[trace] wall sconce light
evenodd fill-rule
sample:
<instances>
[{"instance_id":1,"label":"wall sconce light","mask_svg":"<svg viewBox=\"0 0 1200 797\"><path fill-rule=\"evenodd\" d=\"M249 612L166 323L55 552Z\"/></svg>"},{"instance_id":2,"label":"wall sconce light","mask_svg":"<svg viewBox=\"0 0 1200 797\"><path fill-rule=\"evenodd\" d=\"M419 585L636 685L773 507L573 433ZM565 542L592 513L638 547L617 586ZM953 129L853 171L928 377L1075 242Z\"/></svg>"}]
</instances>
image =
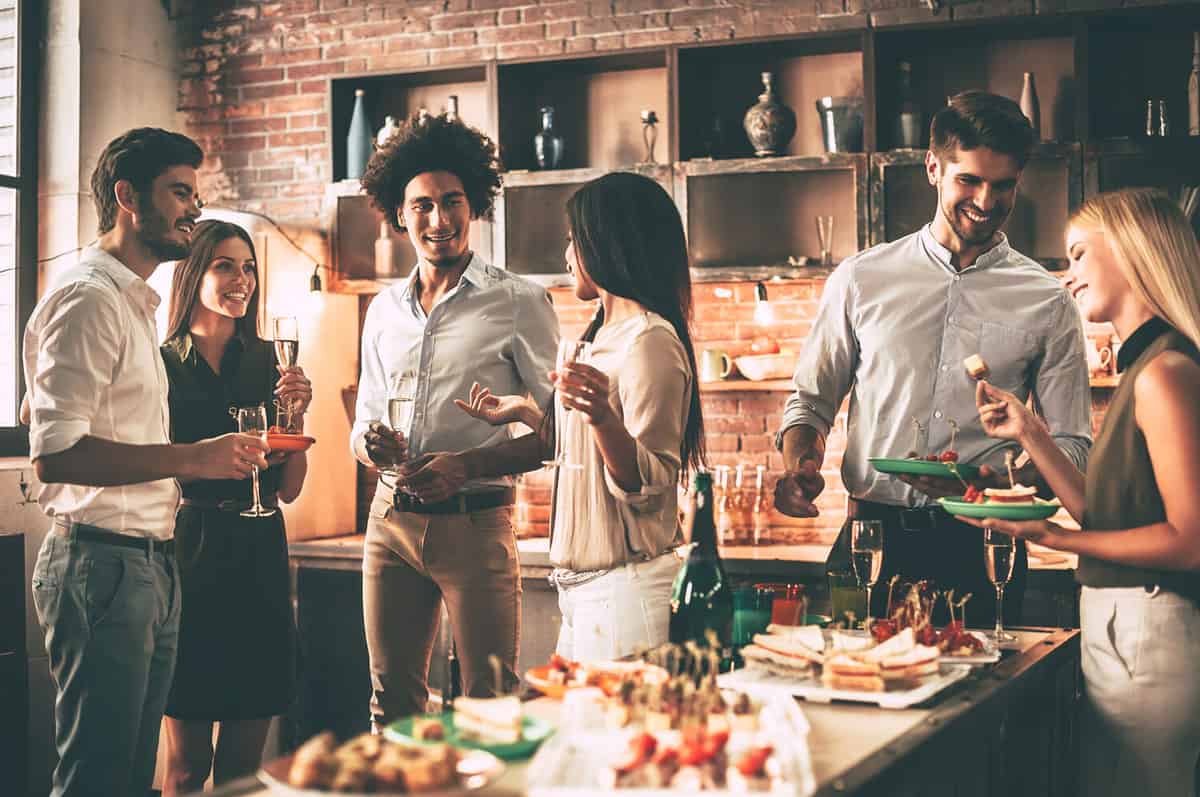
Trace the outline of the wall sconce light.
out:
<instances>
[{"instance_id":1,"label":"wall sconce light","mask_svg":"<svg viewBox=\"0 0 1200 797\"><path fill-rule=\"evenodd\" d=\"M315 264L312 274L309 281L309 292L318 293L322 291L322 283L319 274L320 264Z\"/></svg>"},{"instance_id":2,"label":"wall sconce light","mask_svg":"<svg viewBox=\"0 0 1200 797\"><path fill-rule=\"evenodd\" d=\"M755 291L756 297L754 316L754 322L760 326L764 326L774 323L774 317L773 309L769 301L766 286L762 281L756 283Z\"/></svg>"}]
</instances>

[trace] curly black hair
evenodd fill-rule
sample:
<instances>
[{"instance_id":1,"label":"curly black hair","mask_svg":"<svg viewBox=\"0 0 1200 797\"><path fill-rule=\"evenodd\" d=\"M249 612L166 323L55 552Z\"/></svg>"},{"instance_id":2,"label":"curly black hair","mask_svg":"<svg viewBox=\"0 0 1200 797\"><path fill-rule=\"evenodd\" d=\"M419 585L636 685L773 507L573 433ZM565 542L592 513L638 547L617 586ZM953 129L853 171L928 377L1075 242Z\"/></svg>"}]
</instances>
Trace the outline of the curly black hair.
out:
<instances>
[{"instance_id":1,"label":"curly black hair","mask_svg":"<svg viewBox=\"0 0 1200 797\"><path fill-rule=\"evenodd\" d=\"M443 171L455 174L463 184L472 213L477 218L490 219L500 184L500 166L494 143L487 135L459 120L451 120L444 114L434 116L414 114L400 126L399 130L371 157L360 184L397 232L404 232L397 211L403 202L405 189L410 181L418 175L435 171Z\"/></svg>"}]
</instances>

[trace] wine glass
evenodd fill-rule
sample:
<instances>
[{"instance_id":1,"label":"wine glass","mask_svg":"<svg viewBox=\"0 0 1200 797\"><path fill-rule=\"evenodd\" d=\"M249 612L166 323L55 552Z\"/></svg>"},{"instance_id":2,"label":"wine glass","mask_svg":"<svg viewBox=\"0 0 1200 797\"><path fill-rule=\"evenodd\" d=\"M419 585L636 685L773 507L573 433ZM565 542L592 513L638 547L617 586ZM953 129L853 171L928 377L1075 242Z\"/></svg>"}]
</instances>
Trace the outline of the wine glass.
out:
<instances>
[{"instance_id":1,"label":"wine glass","mask_svg":"<svg viewBox=\"0 0 1200 797\"><path fill-rule=\"evenodd\" d=\"M416 375L410 371L406 371L395 380L389 393L387 405L388 423L391 429L403 436L407 445L410 441L417 383ZM388 467L380 469L383 473L399 477L398 461Z\"/></svg>"},{"instance_id":2,"label":"wine glass","mask_svg":"<svg viewBox=\"0 0 1200 797\"><path fill-rule=\"evenodd\" d=\"M556 360L556 372L560 375L567 364L586 361L591 351L591 342L564 338L559 341ZM549 468L560 467L570 469L582 469L582 464L568 461L563 446L563 440L565 429L565 422L560 424L556 421L564 416L556 415L555 440L555 454L553 460L542 460L542 466ZM561 395L555 392L556 409L560 405L565 413L570 411L569 407L562 403Z\"/></svg>"},{"instance_id":3,"label":"wine glass","mask_svg":"<svg viewBox=\"0 0 1200 797\"><path fill-rule=\"evenodd\" d=\"M295 367L298 359L299 334L297 317L288 316L278 316L273 319L273 337L276 356L279 365L285 368ZM293 400L289 399L283 407L283 418L280 424L288 434L293 432Z\"/></svg>"},{"instance_id":4,"label":"wine glass","mask_svg":"<svg viewBox=\"0 0 1200 797\"><path fill-rule=\"evenodd\" d=\"M996 588L996 603L995 626L992 637L997 644L1016 641L1015 636L1003 630L1002 618L1004 589L1012 574L1015 557L1015 538L990 528L984 528L984 541L985 565L988 578Z\"/></svg>"},{"instance_id":5,"label":"wine glass","mask_svg":"<svg viewBox=\"0 0 1200 797\"><path fill-rule=\"evenodd\" d=\"M262 436L265 442L268 428L266 408L261 405L251 407L243 407L237 409L237 423L239 432L247 434L256 434ZM261 502L260 491L259 470L257 466L252 466L252 483L253 505L239 514L244 517L263 517L275 515L276 509L264 507Z\"/></svg>"},{"instance_id":6,"label":"wine glass","mask_svg":"<svg viewBox=\"0 0 1200 797\"><path fill-rule=\"evenodd\" d=\"M851 520L851 551L853 568L860 586L866 588L867 600L865 627L870 631L871 619L871 600L873 587L877 582L881 574L883 559L883 525L881 520Z\"/></svg>"}]
</instances>

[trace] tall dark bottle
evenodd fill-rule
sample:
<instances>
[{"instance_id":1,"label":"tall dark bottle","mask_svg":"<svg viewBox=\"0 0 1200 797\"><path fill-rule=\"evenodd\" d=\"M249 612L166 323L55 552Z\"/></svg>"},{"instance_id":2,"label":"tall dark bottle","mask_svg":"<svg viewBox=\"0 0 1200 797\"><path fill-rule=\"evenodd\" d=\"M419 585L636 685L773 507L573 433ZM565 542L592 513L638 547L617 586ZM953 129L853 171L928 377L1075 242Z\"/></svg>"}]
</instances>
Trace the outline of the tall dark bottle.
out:
<instances>
[{"instance_id":1,"label":"tall dark bottle","mask_svg":"<svg viewBox=\"0 0 1200 797\"><path fill-rule=\"evenodd\" d=\"M729 660L732 635L733 603L731 585L719 556L714 511L712 476L708 471L699 471L694 475L693 486L690 539L693 545L687 560L682 566L674 581L668 639L673 643L693 641L707 647L707 632L714 631L721 642L723 660Z\"/></svg>"}]
</instances>

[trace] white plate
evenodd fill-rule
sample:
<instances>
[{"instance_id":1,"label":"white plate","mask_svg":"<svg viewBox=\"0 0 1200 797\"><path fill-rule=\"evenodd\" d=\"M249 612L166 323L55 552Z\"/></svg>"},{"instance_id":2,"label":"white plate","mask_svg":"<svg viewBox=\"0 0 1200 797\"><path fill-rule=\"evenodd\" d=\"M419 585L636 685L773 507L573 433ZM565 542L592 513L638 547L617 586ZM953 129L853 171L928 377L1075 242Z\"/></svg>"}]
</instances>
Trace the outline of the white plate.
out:
<instances>
[{"instance_id":1,"label":"white plate","mask_svg":"<svg viewBox=\"0 0 1200 797\"><path fill-rule=\"evenodd\" d=\"M984 632L969 629L970 634L980 640L983 646L982 650L971 655L964 656L941 654L940 662L946 664L967 664L976 665L996 663L1001 659L1001 652L992 638ZM857 637L863 637L868 636L868 632L863 630L852 630L836 629L839 634ZM829 655L829 645L834 629L823 629L826 640L826 655Z\"/></svg>"},{"instance_id":2,"label":"white plate","mask_svg":"<svg viewBox=\"0 0 1200 797\"><path fill-rule=\"evenodd\" d=\"M459 776L459 786L441 790L419 792L424 797L458 797L480 788L494 781L504 772L505 766L499 759L486 751L458 749L460 757L456 768ZM390 794L401 794L406 792L334 792L326 790L299 788L288 783L287 774L291 766L292 754L264 764L258 773L259 779L267 785L273 793L293 797L329 797L336 794L345 797L377 797Z\"/></svg>"},{"instance_id":3,"label":"white plate","mask_svg":"<svg viewBox=\"0 0 1200 797\"><path fill-rule=\"evenodd\" d=\"M559 732L544 743L528 766L526 785L529 797L591 797L601 792L627 797L662 797L685 794L682 790L639 788L610 789L604 779L605 771L627 750L631 729L560 728ZM762 692L754 695L762 705L759 716L761 729L756 733L733 731L728 742L728 750L737 751L752 744L759 733L769 737L782 770L780 785L774 790L761 793L781 797L806 797L816 791L816 783L807 739L810 727L797 702L784 692ZM728 790L701 791L700 795L729 795L735 792Z\"/></svg>"},{"instance_id":4,"label":"white plate","mask_svg":"<svg viewBox=\"0 0 1200 797\"><path fill-rule=\"evenodd\" d=\"M876 692L832 689L825 686L819 677L801 678L771 674L758 669L745 668L717 676L720 686L760 694L766 691L778 691L813 702L828 703L836 700L872 704L885 708L906 708L926 701L968 675L972 668L968 665L959 663L949 664L943 661L940 665L938 674L925 677L919 685L911 689Z\"/></svg>"}]
</instances>

